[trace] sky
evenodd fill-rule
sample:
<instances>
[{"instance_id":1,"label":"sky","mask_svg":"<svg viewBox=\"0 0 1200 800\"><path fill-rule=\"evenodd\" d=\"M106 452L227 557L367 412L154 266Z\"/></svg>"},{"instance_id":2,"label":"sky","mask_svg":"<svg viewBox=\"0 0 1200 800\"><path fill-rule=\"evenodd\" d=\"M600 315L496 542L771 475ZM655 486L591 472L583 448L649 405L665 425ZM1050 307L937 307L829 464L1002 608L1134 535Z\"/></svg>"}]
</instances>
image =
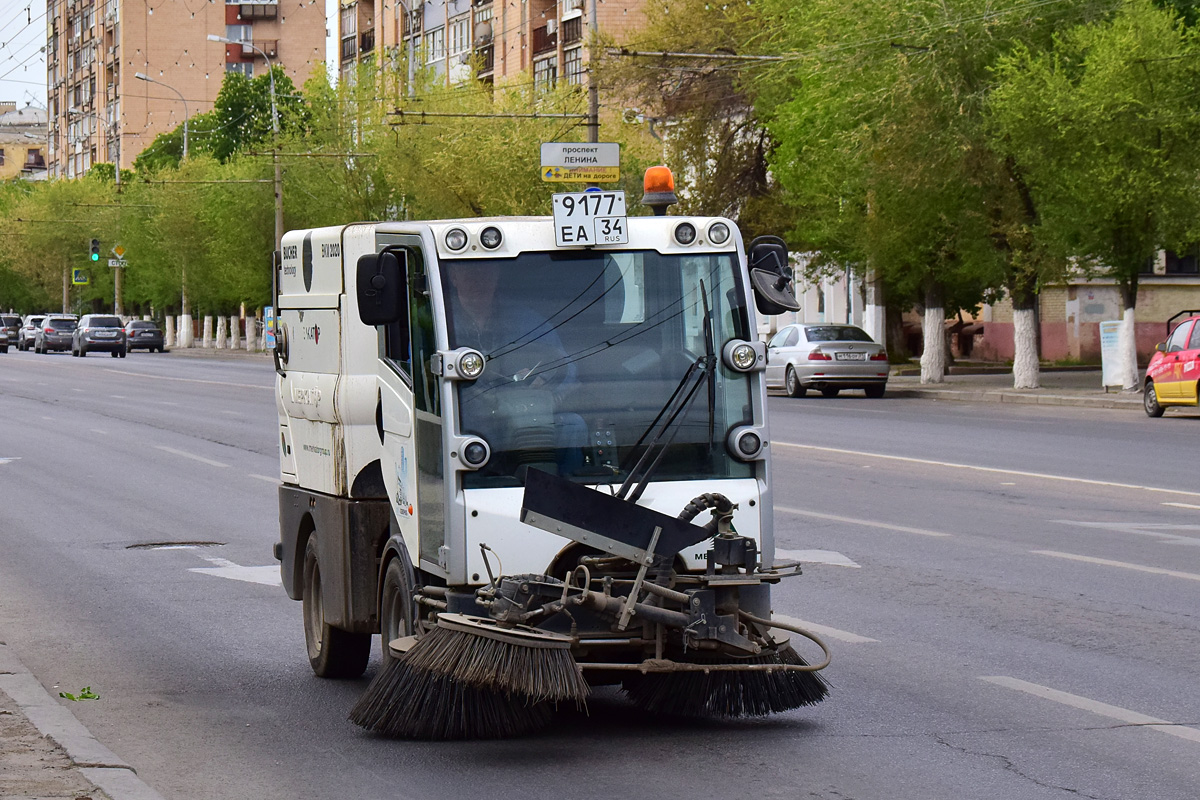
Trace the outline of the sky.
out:
<instances>
[{"instance_id":1,"label":"sky","mask_svg":"<svg viewBox=\"0 0 1200 800\"><path fill-rule=\"evenodd\" d=\"M46 0L0 0L0 101L15 101L20 108L28 104L44 107L46 100L46 73L44 52L46 37ZM336 24L337 0L326 0L327 26ZM326 63L336 63L336 38L328 37L326 43ZM330 33L337 34L330 26Z\"/></svg>"}]
</instances>

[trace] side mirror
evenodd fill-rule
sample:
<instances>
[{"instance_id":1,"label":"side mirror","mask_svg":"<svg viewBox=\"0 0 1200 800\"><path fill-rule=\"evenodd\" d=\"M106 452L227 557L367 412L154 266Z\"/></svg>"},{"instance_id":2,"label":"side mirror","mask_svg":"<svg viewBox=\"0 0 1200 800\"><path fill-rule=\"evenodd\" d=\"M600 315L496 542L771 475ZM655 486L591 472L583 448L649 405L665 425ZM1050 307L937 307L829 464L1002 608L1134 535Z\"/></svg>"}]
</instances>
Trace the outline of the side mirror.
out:
<instances>
[{"instance_id":1,"label":"side mirror","mask_svg":"<svg viewBox=\"0 0 1200 800\"><path fill-rule=\"evenodd\" d=\"M1160 342L1155 345L1155 352L1166 353L1166 342Z\"/></svg>"},{"instance_id":2,"label":"side mirror","mask_svg":"<svg viewBox=\"0 0 1200 800\"><path fill-rule=\"evenodd\" d=\"M776 315L791 311L799 311L801 307L794 294L794 287L786 243L777 236L760 236L752 241L747 254L749 273L758 312L767 315Z\"/></svg>"},{"instance_id":3,"label":"side mirror","mask_svg":"<svg viewBox=\"0 0 1200 800\"><path fill-rule=\"evenodd\" d=\"M383 253L362 255L358 260L356 279L359 317L364 324L373 326L389 324L401 319L406 295L407 259L404 253L386 249Z\"/></svg>"}]
</instances>

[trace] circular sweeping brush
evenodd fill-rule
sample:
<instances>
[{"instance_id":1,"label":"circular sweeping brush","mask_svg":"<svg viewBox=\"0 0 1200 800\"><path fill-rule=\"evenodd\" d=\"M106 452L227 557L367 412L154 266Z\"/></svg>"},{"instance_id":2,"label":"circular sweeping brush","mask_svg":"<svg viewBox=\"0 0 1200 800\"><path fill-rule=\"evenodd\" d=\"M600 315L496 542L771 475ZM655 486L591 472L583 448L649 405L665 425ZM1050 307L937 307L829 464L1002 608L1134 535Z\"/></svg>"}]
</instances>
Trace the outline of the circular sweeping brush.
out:
<instances>
[{"instance_id":1,"label":"circular sweeping brush","mask_svg":"<svg viewBox=\"0 0 1200 800\"><path fill-rule=\"evenodd\" d=\"M828 684L818 672L786 670L760 671L714 671L692 671L633 673L624 679L622 688L633 702L651 712L677 716L729 718L767 715L821 702L828 693ZM770 653L733 662L739 664L786 664L808 666L806 662L788 643ZM692 660L687 663L719 665L730 661L708 661Z\"/></svg>"},{"instance_id":2,"label":"circular sweeping brush","mask_svg":"<svg viewBox=\"0 0 1200 800\"><path fill-rule=\"evenodd\" d=\"M437 626L418 640L407 655L406 661L411 668L449 677L467 686L521 696L533 702L558 702L572 700L578 705L584 703L590 688L570 652L571 638L523 625L502 625L491 619L458 614L443 613L438 616Z\"/></svg>"},{"instance_id":3,"label":"circular sweeping brush","mask_svg":"<svg viewBox=\"0 0 1200 800\"><path fill-rule=\"evenodd\" d=\"M446 677L423 670L412 669L401 659L390 663L373 681L351 712L350 721L382 736L426 740L474 739L503 738L531 733L549 724L554 714L554 707L547 703L531 703L514 696L467 686Z\"/></svg>"}]
</instances>

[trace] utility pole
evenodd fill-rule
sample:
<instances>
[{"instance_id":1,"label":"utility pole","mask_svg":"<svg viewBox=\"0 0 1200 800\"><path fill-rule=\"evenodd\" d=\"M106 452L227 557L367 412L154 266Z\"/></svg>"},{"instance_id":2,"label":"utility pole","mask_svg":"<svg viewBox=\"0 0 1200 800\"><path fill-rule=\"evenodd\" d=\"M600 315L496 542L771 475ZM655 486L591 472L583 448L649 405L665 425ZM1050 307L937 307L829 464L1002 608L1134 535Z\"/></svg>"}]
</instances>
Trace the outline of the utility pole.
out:
<instances>
[{"instance_id":1,"label":"utility pole","mask_svg":"<svg viewBox=\"0 0 1200 800\"><path fill-rule=\"evenodd\" d=\"M599 0L589 0L590 12L589 22L590 32L589 72L588 77L588 142L593 143L599 143L599 105L598 88L596 80L596 61L598 55L596 45L598 33L598 19L597 8Z\"/></svg>"}]
</instances>

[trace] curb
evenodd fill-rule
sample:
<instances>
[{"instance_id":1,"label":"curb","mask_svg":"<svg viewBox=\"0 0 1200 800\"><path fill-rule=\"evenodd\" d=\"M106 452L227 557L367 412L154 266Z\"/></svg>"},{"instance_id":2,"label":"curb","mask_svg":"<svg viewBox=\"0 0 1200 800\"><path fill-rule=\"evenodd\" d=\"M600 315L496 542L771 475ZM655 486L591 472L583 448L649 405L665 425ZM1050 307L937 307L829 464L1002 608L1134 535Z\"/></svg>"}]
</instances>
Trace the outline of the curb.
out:
<instances>
[{"instance_id":1,"label":"curb","mask_svg":"<svg viewBox=\"0 0 1200 800\"><path fill-rule=\"evenodd\" d=\"M39 732L59 745L81 774L106 793L113 800L163 800L165 799L137 776L135 769L98 741L75 717L70 710L57 701L20 662L7 644L0 642L0 690L7 694Z\"/></svg>"},{"instance_id":2,"label":"curb","mask_svg":"<svg viewBox=\"0 0 1200 800\"><path fill-rule=\"evenodd\" d=\"M1112 409L1141 408L1142 402L1140 398L1115 396L1105 397L1046 394L1031 394L1012 391L992 390L969 390L904 388L888 386L888 395L895 397L903 397L968 402L985 402L1021 404L1082 407Z\"/></svg>"}]
</instances>

